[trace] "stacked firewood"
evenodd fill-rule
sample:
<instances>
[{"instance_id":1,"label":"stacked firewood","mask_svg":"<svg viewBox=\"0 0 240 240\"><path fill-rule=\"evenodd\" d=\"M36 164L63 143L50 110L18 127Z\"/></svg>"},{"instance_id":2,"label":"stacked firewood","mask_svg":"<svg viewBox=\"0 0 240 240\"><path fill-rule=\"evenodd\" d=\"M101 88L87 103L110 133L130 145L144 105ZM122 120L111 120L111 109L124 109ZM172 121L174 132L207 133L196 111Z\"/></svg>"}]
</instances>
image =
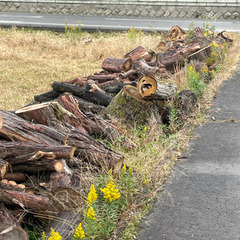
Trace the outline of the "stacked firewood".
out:
<instances>
[{"instance_id":1,"label":"stacked firewood","mask_svg":"<svg viewBox=\"0 0 240 240\"><path fill-rule=\"evenodd\" d=\"M114 174L118 174L123 162L123 156L102 143L100 139L106 139L114 144L121 139L121 143L128 149L133 149L136 145L125 136L120 128L112 123L109 114L134 120L128 113L134 112L133 117L137 118L138 111L148 113L143 121L147 121L151 126L161 124L161 120L164 114L164 107L167 101L173 99L177 92L177 87L171 77L176 66L182 66L193 59L204 62L211 52L211 42L214 41L220 44L224 42L232 43L233 39L224 31L214 38L214 33L209 32L209 37L205 37L202 29L196 28L192 37L188 40L185 32L179 26L174 26L170 31L165 42L160 42L157 53L139 46L121 58L105 58L102 64L102 71L89 76L63 82L53 82L51 91L35 96L34 102L13 112L0 110L0 213L0 239L28 239L27 233L20 227L26 214L34 213L34 218L41 219L51 214L63 213L78 207L75 203L81 204L84 200L81 193L84 186L78 170L85 167L85 171L108 171L112 169ZM121 115L114 114L115 110L119 105L126 115ZM119 101L120 97L124 97L127 101ZM186 93L187 98L190 94L186 90L182 96ZM124 110L121 106L127 106ZM208 68L213 69L213 65ZM185 105L189 104L185 100ZM132 109L128 108L131 104Z\"/></svg>"}]
</instances>

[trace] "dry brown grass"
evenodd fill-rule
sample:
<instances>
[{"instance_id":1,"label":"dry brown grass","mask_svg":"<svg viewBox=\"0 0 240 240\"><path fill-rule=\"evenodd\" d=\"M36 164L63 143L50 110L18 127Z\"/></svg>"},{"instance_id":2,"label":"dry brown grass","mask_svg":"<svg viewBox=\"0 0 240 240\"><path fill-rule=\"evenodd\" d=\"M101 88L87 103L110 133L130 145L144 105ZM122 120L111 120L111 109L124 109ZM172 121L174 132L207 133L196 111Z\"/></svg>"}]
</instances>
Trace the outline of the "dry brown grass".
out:
<instances>
[{"instance_id":1,"label":"dry brown grass","mask_svg":"<svg viewBox=\"0 0 240 240\"><path fill-rule=\"evenodd\" d=\"M107 38L100 34L96 38L88 34L84 35L80 41L74 41L73 37L69 38L64 37L64 34L58 35L48 32L30 32L14 29L0 29L0 79L1 83L0 87L1 93L0 108L7 110L14 110L32 101L34 95L44 92L51 89L49 84L54 81L61 81L92 74L101 69L101 64L104 58L109 57L117 57L121 58L124 54L131 50L138 45L142 45L148 48L155 48L161 37L142 34L133 40L129 39L127 33L118 33L110 35Z\"/></svg>"}]
</instances>

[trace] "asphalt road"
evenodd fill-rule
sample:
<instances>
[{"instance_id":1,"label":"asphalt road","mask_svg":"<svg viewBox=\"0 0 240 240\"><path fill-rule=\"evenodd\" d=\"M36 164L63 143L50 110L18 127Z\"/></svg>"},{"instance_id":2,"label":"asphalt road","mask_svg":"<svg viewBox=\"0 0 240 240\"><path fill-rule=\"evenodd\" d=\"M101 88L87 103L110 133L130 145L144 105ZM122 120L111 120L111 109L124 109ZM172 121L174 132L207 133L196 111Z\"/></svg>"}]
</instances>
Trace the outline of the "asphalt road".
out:
<instances>
[{"instance_id":1,"label":"asphalt road","mask_svg":"<svg viewBox=\"0 0 240 240\"><path fill-rule=\"evenodd\" d=\"M9 27L14 26L21 27L25 27L56 30L60 31L64 31L66 24L66 20L69 26L79 26L79 20L81 23L81 27L83 30L92 31L100 30L103 31L108 31L112 30L117 31L122 31L127 30L132 27L146 31L168 31L173 25L178 25L184 29L187 29L190 23L194 20L195 26L203 27L203 23L206 23L206 21L201 19L187 19L151 18L129 17L118 17L110 16L112 17L94 16L72 15L37 14L19 13L0 13L0 26ZM214 21L209 21L211 26L215 26L215 30L218 31L226 30L230 32L240 32L240 25L238 20L216 20Z\"/></svg>"},{"instance_id":2,"label":"asphalt road","mask_svg":"<svg viewBox=\"0 0 240 240\"><path fill-rule=\"evenodd\" d=\"M142 229L137 239L142 240L240 240L240 135L240 109L239 100L240 78L240 63L235 74L230 81L225 82L214 102L211 115L215 117L216 121L210 119L207 123L195 130L196 140L192 141L188 152L184 155L187 159L178 164L168 181L164 190L159 199L156 203L151 214L142 223Z\"/></svg>"}]
</instances>

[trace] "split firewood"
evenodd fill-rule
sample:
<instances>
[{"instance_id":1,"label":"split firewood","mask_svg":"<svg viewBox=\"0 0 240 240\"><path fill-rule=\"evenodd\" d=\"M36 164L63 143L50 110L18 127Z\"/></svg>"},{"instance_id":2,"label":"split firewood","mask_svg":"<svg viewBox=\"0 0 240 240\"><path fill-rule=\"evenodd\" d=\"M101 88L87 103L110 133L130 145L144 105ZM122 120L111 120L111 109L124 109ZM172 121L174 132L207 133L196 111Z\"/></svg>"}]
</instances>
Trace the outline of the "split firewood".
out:
<instances>
[{"instance_id":1,"label":"split firewood","mask_svg":"<svg viewBox=\"0 0 240 240\"><path fill-rule=\"evenodd\" d=\"M150 62L152 60L152 56L144 47L140 46L138 46L138 47L134 49L128 53L123 57L128 58L129 58L134 62L140 58L143 58L145 61ZM131 68L127 69L130 70L130 69ZM125 71L127 71L126 69Z\"/></svg>"},{"instance_id":2,"label":"split firewood","mask_svg":"<svg viewBox=\"0 0 240 240\"><path fill-rule=\"evenodd\" d=\"M122 59L116 58L105 58L102 64L102 69L105 69L103 70L117 73L128 71L131 67L131 63L132 64L130 59L126 58Z\"/></svg>"},{"instance_id":3,"label":"split firewood","mask_svg":"<svg viewBox=\"0 0 240 240\"><path fill-rule=\"evenodd\" d=\"M44 102L51 101L58 97L58 96L63 93L55 90L50 90L52 91L49 91L39 95L35 95L34 98L35 101L40 102Z\"/></svg>"},{"instance_id":4,"label":"split firewood","mask_svg":"<svg viewBox=\"0 0 240 240\"><path fill-rule=\"evenodd\" d=\"M1 189L0 187L0 200L3 204L4 203L12 205L18 205L22 207L23 208L29 208L37 212L46 211L50 206L50 201L48 197L46 197L38 195L31 194L19 191L9 190Z\"/></svg>"},{"instance_id":5,"label":"split firewood","mask_svg":"<svg viewBox=\"0 0 240 240\"><path fill-rule=\"evenodd\" d=\"M185 39L186 33L183 29L176 25L177 26L173 26L170 30L168 35L167 36L167 40L171 41L175 41L179 39Z\"/></svg>"},{"instance_id":6,"label":"split firewood","mask_svg":"<svg viewBox=\"0 0 240 240\"><path fill-rule=\"evenodd\" d=\"M7 173L9 169L9 163L6 161L2 159L0 159L0 179L3 179ZM1 158L1 154L0 156Z\"/></svg>"},{"instance_id":7,"label":"split firewood","mask_svg":"<svg viewBox=\"0 0 240 240\"><path fill-rule=\"evenodd\" d=\"M46 145L33 142L21 142L17 141L13 142L8 142L0 141L0 156L6 160L6 161L12 165L16 164L23 163L30 161L38 160L43 158L48 159L65 159L67 160L73 157L76 148L71 146L57 145Z\"/></svg>"},{"instance_id":8,"label":"split firewood","mask_svg":"<svg viewBox=\"0 0 240 240\"><path fill-rule=\"evenodd\" d=\"M100 142L97 141L88 135L76 129L77 128L71 129L70 133L63 132L47 126L38 124L31 123L18 117L15 114L1 110L0 111L0 115L3 119L4 123L3 127L0 130L0 135L8 140L28 142L33 142L42 144L47 145L52 145L56 146L63 145L75 146L76 148L75 154L79 157L88 161L91 163L101 167L105 170L112 168L116 171L120 170L123 159L122 155L110 149Z\"/></svg>"},{"instance_id":9,"label":"split firewood","mask_svg":"<svg viewBox=\"0 0 240 240\"><path fill-rule=\"evenodd\" d=\"M118 77L119 73L115 73L111 74L99 74L91 75L87 78L95 81L97 81L98 83L102 83L110 81L116 79Z\"/></svg>"},{"instance_id":10,"label":"split firewood","mask_svg":"<svg viewBox=\"0 0 240 240\"><path fill-rule=\"evenodd\" d=\"M69 92L73 94L74 95L94 103L99 104L104 106L108 106L111 101L113 97L107 94L102 90L95 84L87 84L83 86L80 86L66 83L60 82L54 82L53 84L53 88L54 90L59 91L63 93L65 92Z\"/></svg>"},{"instance_id":11,"label":"split firewood","mask_svg":"<svg viewBox=\"0 0 240 240\"><path fill-rule=\"evenodd\" d=\"M164 83L158 82L155 78L147 76L143 76L139 81L138 88L139 93L142 98L146 100L158 100L167 101L174 98L176 94L177 90L177 88L175 84Z\"/></svg>"},{"instance_id":12,"label":"split firewood","mask_svg":"<svg viewBox=\"0 0 240 240\"><path fill-rule=\"evenodd\" d=\"M23 182L27 180L26 175L21 172L16 172L14 173L7 173L4 177L4 179L6 179L10 181L21 182Z\"/></svg>"}]
</instances>

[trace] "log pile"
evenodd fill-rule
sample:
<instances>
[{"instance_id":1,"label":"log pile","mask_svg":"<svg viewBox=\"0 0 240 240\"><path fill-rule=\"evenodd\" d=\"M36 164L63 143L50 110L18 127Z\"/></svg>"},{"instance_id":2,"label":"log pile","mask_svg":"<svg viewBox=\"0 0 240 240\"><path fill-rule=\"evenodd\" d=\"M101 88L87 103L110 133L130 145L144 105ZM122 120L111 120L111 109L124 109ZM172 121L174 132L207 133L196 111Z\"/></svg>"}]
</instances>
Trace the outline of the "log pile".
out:
<instances>
[{"instance_id":1,"label":"log pile","mask_svg":"<svg viewBox=\"0 0 240 240\"><path fill-rule=\"evenodd\" d=\"M0 216L0 239L29 239L26 233L21 227L23 216L34 212L34 218L46 218L50 213L64 215L64 211L74 212L78 205L84 202L81 192L85 185L78 170L99 172L112 170L117 175L123 163L123 156L102 143L100 139L106 139L113 144L118 143L120 138L122 145L129 149L133 149L136 145L128 139L120 128L112 123L111 117L123 120L128 125L132 126L137 122L142 125L148 125L154 134L160 133L162 123L167 117L168 112L165 106L169 100L176 99L177 87L173 77L173 70L184 65L186 62L197 61L197 66L201 65L211 53L211 44L214 40L217 44L232 43L233 39L226 31L221 32L214 39L214 33L209 33L210 38L205 36L202 29L196 28L192 37L187 40L187 34L179 26L174 26L167 36L165 42L160 42L158 46L159 53L139 46L127 53L121 58L113 58L109 57L103 60L102 71L91 75L51 84L52 90L34 97L35 101L13 112L0 110ZM195 95L188 90L184 90L179 95L177 107L187 115L191 115L197 100ZM210 71L217 66L207 66ZM70 215L72 222L77 220ZM71 202L71 198L76 200Z\"/></svg>"}]
</instances>

